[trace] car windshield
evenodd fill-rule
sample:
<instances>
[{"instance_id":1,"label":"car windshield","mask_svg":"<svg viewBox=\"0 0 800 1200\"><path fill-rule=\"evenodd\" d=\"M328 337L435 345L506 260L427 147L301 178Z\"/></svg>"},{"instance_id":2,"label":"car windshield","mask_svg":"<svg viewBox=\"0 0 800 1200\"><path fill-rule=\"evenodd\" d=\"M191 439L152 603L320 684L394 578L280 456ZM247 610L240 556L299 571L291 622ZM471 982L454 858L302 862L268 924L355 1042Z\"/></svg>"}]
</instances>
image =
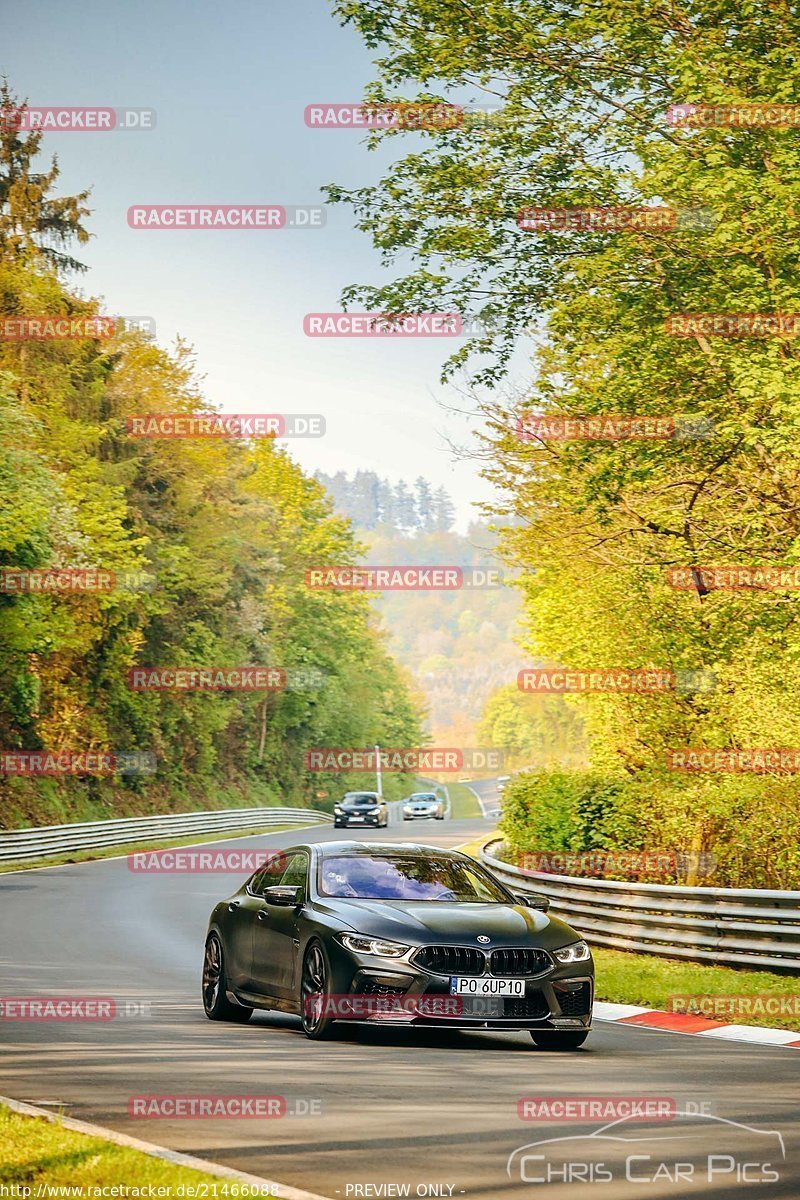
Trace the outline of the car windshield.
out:
<instances>
[{"instance_id":1,"label":"car windshield","mask_svg":"<svg viewBox=\"0 0 800 1200\"><path fill-rule=\"evenodd\" d=\"M510 903L509 898L499 885L479 870L459 860L443 856L423 857L399 853L388 855L360 854L326 856L321 863L319 885L321 893L326 896L343 898Z\"/></svg>"},{"instance_id":2,"label":"car windshield","mask_svg":"<svg viewBox=\"0 0 800 1200\"><path fill-rule=\"evenodd\" d=\"M409 798L413 801L418 802L435 802L437 798L432 794L414 794Z\"/></svg>"},{"instance_id":3,"label":"car windshield","mask_svg":"<svg viewBox=\"0 0 800 1200\"><path fill-rule=\"evenodd\" d=\"M342 802L345 807L355 807L364 806L371 807L377 805L379 802L376 796L368 793L347 794Z\"/></svg>"}]
</instances>

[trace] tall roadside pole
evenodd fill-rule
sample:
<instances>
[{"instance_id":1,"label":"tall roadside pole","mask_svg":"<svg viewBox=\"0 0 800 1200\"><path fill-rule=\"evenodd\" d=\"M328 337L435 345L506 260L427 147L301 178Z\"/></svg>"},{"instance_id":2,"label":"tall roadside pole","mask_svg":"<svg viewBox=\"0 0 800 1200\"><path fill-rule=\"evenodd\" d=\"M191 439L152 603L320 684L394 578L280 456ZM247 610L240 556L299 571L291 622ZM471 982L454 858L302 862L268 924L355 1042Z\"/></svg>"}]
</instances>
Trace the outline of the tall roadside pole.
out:
<instances>
[{"instance_id":1,"label":"tall roadside pole","mask_svg":"<svg viewBox=\"0 0 800 1200\"><path fill-rule=\"evenodd\" d=\"M379 796L382 796L382 777L380 755L380 748L377 744L375 747L376 763L377 792Z\"/></svg>"}]
</instances>

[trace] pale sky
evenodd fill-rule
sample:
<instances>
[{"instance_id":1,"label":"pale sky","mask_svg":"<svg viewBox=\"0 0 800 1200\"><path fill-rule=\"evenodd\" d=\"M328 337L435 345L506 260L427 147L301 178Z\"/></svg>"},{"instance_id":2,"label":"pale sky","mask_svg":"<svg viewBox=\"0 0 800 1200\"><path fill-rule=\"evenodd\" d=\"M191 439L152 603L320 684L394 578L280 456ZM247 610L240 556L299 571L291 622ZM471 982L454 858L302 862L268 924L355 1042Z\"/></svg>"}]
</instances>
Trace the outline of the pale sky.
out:
<instances>
[{"instance_id":1,"label":"pale sky","mask_svg":"<svg viewBox=\"0 0 800 1200\"><path fill-rule=\"evenodd\" d=\"M92 186L91 244L77 253L91 268L80 284L87 293L105 298L107 312L151 316L164 346L180 334L194 345L209 400L232 412L321 412L328 422L325 438L290 442L291 450L307 470L370 469L395 480L423 475L452 493L462 526L472 513L471 501L490 496L473 459L455 463L447 442L469 443L471 420L451 414L437 402L464 407L455 390L438 385L439 371L451 339L313 339L303 335L303 314L340 309L339 291L350 282L378 282L385 276L367 237L354 229L349 207L329 207L325 228L308 230L133 230L126 223L128 206L178 203L319 205L321 184L333 181L352 187L378 177L387 154L401 152L405 138L370 155L359 132L306 128L303 109L311 103L358 101L373 73L369 54L353 28L340 29L325 0L239 0L229 7L210 0L83 0L76 7L59 0L28 0L4 10L0 69L31 106L126 106L156 109L158 123L152 132L49 132L43 143L46 152L58 152L65 192Z\"/></svg>"}]
</instances>

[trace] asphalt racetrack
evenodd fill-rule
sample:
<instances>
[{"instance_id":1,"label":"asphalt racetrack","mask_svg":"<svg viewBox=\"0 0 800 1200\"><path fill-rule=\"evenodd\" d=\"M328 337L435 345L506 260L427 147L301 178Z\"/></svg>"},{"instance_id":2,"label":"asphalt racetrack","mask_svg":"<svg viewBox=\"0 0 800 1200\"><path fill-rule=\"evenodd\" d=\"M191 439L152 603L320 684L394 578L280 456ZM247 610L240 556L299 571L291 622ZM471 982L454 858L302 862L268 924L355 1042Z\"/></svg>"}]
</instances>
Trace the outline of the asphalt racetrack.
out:
<instances>
[{"instance_id":1,"label":"asphalt racetrack","mask_svg":"<svg viewBox=\"0 0 800 1200\"><path fill-rule=\"evenodd\" d=\"M527 1034L445 1032L342 1025L331 1042L309 1042L294 1018L258 1012L246 1027L207 1022L200 1002L200 972L207 917L214 903L237 889L241 877L216 874L136 874L122 858L0 875L0 991L3 996L111 996L123 1014L106 1022L0 1021L0 1093L36 1105L63 1107L65 1114L329 1197L393 1196L554 1197L765 1197L800 1197L800 1053L780 1047L732 1043L597 1022L584 1048L569 1054L536 1051ZM300 841L350 837L457 846L492 828L498 800L493 782L477 785L488 815L480 820L405 823L394 813L388 830L345 832L322 827L237 840L235 846L284 847ZM519 1118L520 1100L572 1097L669 1097L681 1115L665 1122L623 1124L598 1136L603 1120L533 1121ZM279 1118L145 1119L129 1115L130 1097L158 1095L285 1095L288 1112Z\"/></svg>"}]
</instances>

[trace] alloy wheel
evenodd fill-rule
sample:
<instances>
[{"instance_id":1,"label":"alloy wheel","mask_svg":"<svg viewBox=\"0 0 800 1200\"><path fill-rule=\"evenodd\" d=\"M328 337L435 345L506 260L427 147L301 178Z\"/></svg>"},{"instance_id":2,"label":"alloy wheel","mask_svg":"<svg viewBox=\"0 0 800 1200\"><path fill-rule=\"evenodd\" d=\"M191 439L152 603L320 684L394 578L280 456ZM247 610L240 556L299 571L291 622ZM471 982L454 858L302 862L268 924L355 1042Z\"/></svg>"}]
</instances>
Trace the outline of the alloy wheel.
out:
<instances>
[{"instance_id":1,"label":"alloy wheel","mask_svg":"<svg viewBox=\"0 0 800 1200\"><path fill-rule=\"evenodd\" d=\"M303 968L301 990L302 1011L301 1018L305 1029L309 1032L316 1031L325 1019L324 1007L327 990L326 968L321 949L316 943L310 948L305 957Z\"/></svg>"}]
</instances>

